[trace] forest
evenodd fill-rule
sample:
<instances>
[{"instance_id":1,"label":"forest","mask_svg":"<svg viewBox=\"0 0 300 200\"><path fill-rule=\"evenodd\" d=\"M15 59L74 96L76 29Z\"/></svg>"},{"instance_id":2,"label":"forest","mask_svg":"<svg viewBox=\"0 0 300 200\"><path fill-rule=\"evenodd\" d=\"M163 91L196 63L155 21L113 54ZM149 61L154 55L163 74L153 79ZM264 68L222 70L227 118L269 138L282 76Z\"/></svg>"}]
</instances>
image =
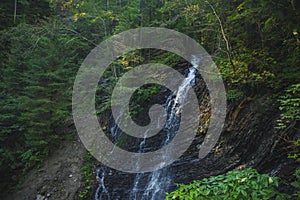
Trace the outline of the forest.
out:
<instances>
[{"instance_id":1,"label":"forest","mask_svg":"<svg viewBox=\"0 0 300 200\"><path fill-rule=\"evenodd\" d=\"M0 120L0 199L93 199L98 200L119 199L140 200L180 199L189 200L214 199L300 199L300 18L300 1L294 0L129 0L0 0L0 91L1 95ZM203 142L209 125L211 113L209 93L200 75L196 73L194 79L188 84L195 92L198 99L201 116L189 116L201 122L194 132L195 138L189 149L176 161L169 166L156 172L135 174L122 172L100 163L82 146L73 121L72 110L72 97L73 87L79 68L91 51L101 43L122 32L143 27L158 27L177 31L191 38L203 47L217 67L225 86L227 107L225 123L220 137L208 155L201 160L196 159L199 147L196 143ZM106 69L96 88L95 107L99 122L104 132L117 146L132 152L146 152L160 148L158 143L164 140L163 145L168 145L170 141L165 141L163 135L148 139L135 139L120 132L116 119L112 119L111 98L114 88L123 75L143 64L152 63L160 63L168 66L188 78L187 72L193 63L171 52L159 49L149 48L130 51L119 57ZM149 84L136 89L129 105L130 117L139 124L146 125L151 121L147 113L153 104L167 104L171 92L158 84ZM69 156L61 153L73 145L82 150L70 150L76 158L74 163L64 166L63 161L68 162ZM57 170L51 161L58 163L60 167L55 175L50 175L45 178L34 179L45 170ZM73 164L77 170L64 176L62 170L72 170ZM144 141L147 143L143 149L139 149ZM74 177L78 178L71 183L67 182Z\"/></svg>"}]
</instances>

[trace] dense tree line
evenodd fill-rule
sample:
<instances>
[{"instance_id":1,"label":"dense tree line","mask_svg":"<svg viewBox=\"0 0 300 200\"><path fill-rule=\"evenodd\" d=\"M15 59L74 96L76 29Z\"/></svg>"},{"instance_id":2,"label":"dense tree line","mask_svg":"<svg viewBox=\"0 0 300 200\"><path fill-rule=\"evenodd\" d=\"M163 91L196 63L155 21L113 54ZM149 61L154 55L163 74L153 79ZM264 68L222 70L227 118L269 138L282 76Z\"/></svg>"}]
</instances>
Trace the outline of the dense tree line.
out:
<instances>
[{"instance_id":1,"label":"dense tree line","mask_svg":"<svg viewBox=\"0 0 300 200\"><path fill-rule=\"evenodd\" d=\"M186 1L176 0L108 0L90 1L68 0L17 0L13 1L5 0L0 4L0 27L1 31L0 40L0 89L1 94L0 125L0 153L1 157L0 166L1 174L18 169L28 169L34 166L47 156L54 141L62 136L55 131L57 126L70 115L72 83L82 60L95 45L114 34L133 28L149 26L156 26L165 27L177 30L190 36L201 44L211 53L221 72L226 83L229 99L236 100L265 93L270 93L272 97L278 99L277 107L281 110L282 114L278 121L278 128L295 127L299 126L300 88L299 84L300 72L300 5L298 1L238 0L233 1L201 0L190 0ZM142 53L132 52L122 57L114 66L121 72L140 63L147 56ZM168 62L173 59L172 55L166 54ZM114 76L113 70L108 76Z\"/></svg>"},{"instance_id":2,"label":"dense tree line","mask_svg":"<svg viewBox=\"0 0 300 200\"><path fill-rule=\"evenodd\" d=\"M48 155L49 149L61 135L55 131L61 122L70 116L72 84L77 70L88 49L88 45L84 43L82 39L69 31L66 25L54 15L49 15L54 12L48 1L18 1L18 14L14 22L12 13L15 8L11 6L12 1L8 1L1 7L11 12L5 12L6 15L1 19L8 24L2 23L0 52L1 61L0 76L1 82L0 87L1 95L0 124L1 128L0 139L1 147L0 151L1 159L0 166L1 174L8 177L1 178L2 181L7 181L12 175L8 172L24 170L26 171L40 162Z\"/></svg>"}]
</instances>

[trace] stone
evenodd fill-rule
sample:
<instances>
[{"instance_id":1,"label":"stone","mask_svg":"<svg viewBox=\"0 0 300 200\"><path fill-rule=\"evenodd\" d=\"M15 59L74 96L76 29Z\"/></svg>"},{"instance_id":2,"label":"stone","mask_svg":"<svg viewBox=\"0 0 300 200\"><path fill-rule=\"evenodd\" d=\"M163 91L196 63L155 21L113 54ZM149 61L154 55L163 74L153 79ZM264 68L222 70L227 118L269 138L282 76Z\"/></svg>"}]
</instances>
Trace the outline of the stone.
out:
<instances>
[{"instance_id":1,"label":"stone","mask_svg":"<svg viewBox=\"0 0 300 200\"><path fill-rule=\"evenodd\" d=\"M36 196L36 200L44 200L44 196L43 196L39 194Z\"/></svg>"}]
</instances>

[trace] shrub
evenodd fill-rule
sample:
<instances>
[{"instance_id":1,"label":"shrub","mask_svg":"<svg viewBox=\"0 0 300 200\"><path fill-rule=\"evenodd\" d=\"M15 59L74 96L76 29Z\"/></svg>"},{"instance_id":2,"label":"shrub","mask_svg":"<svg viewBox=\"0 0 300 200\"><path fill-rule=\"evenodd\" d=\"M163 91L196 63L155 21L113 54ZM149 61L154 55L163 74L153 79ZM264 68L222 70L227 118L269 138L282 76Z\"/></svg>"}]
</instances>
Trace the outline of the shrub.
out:
<instances>
[{"instance_id":1,"label":"shrub","mask_svg":"<svg viewBox=\"0 0 300 200\"><path fill-rule=\"evenodd\" d=\"M274 198L275 199L280 199L280 200L288 198L288 195L280 193L275 189L278 187L278 178L274 177L271 177L266 174L259 174L255 169L249 168L243 171L236 170L230 171L227 174L223 175L214 176L200 180L194 181L193 183L186 185L182 184L178 184L179 188L171 193L167 193L166 200L176 199L181 200L185 200L220 199L224 199L228 200L235 199L250 199L257 200Z\"/></svg>"}]
</instances>

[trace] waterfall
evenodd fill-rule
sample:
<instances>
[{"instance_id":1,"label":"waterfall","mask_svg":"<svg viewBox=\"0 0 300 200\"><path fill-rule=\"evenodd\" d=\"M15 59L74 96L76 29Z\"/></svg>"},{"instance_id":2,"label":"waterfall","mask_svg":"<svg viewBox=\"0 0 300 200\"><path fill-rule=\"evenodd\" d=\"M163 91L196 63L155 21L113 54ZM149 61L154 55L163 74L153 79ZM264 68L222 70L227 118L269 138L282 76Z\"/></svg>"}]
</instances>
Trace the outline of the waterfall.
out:
<instances>
[{"instance_id":1,"label":"waterfall","mask_svg":"<svg viewBox=\"0 0 300 200\"><path fill-rule=\"evenodd\" d=\"M105 178L105 171L103 169L99 168L96 171L96 179L98 183L98 185L97 189L95 193L95 200L100 200L104 199L108 200L112 199L110 197L110 195L105 186L104 180Z\"/></svg>"},{"instance_id":2,"label":"waterfall","mask_svg":"<svg viewBox=\"0 0 300 200\"><path fill-rule=\"evenodd\" d=\"M192 65L189 69L185 79L183 81L178 88L178 90L173 92L167 99L165 104L163 106L167 114L167 120L162 131L167 135L160 145L161 147L168 144L171 141L179 127L180 123L180 116L181 110L188 92L191 87L195 85L196 69L200 62L200 58L196 56L192 56L191 61ZM169 189L172 184L172 172L169 166L151 173L140 173L135 175L132 187L128 199L133 200L159 200L165 198L165 192ZM104 182L105 172L99 173L97 170L97 177L101 175L101 177L97 178L99 184L95 196L95 200L105 200L110 199L109 193L105 187ZM146 145L147 139L147 132L145 132L142 140L139 144L139 153L145 152ZM113 136L117 136L121 134L120 131L115 122L111 128L112 134ZM140 162L136 162L136 167L139 167ZM157 123L161 123L159 118Z\"/></svg>"}]
</instances>

